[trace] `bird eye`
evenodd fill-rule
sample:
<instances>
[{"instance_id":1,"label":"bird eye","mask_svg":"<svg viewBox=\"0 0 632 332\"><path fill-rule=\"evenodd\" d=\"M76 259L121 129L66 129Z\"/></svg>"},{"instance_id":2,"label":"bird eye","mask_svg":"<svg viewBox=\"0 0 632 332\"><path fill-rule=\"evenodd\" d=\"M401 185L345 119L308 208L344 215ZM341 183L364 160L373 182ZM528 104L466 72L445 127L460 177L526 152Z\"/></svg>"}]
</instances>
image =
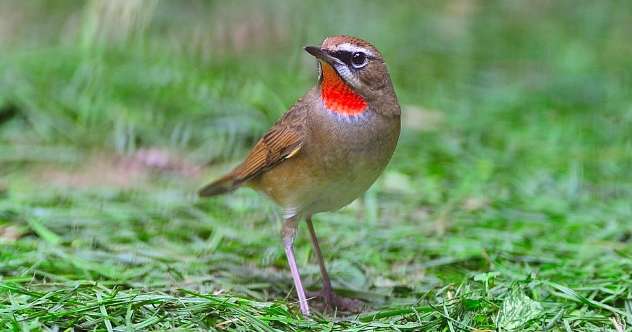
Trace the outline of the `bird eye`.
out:
<instances>
[{"instance_id":1,"label":"bird eye","mask_svg":"<svg viewBox=\"0 0 632 332\"><path fill-rule=\"evenodd\" d=\"M354 68L360 68L366 65L367 63L367 58L365 53L361 52L356 52L352 54L351 62Z\"/></svg>"}]
</instances>

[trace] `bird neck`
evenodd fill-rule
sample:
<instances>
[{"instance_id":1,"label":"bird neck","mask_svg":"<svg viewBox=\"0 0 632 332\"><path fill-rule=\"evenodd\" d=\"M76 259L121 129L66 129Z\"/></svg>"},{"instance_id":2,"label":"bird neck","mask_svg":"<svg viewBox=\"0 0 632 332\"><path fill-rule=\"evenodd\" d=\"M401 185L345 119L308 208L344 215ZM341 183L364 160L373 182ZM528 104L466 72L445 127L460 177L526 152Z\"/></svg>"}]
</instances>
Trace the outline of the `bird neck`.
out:
<instances>
[{"instance_id":1,"label":"bird neck","mask_svg":"<svg viewBox=\"0 0 632 332\"><path fill-rule=\"evenodd\" d=\"M364 98L351 89L342 79L331 65L323 63L321 66L322 70L320 89L321 97L326 108L336 113L344 115L358 115L366 110L368 105Z\"/></svg>"}]
</instances>

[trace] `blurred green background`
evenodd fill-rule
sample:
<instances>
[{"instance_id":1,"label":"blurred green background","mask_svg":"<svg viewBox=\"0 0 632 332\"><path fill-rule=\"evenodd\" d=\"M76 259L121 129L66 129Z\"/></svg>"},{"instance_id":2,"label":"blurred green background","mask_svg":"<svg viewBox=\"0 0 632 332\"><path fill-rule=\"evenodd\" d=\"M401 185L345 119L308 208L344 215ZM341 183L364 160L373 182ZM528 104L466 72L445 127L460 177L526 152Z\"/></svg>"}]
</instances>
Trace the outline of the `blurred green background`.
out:
<instances>
[{"instance_id":1,"label":"blurred green background","mask_svg":"<svg viewBox=\"0 0 632 332\"><path fill-rule=\"evenodd\" d=\"M0 327L15 330L76 327L101 330L186 328L284 330L535 330L572 331L606 329L629 332L632 325L632 62L632 2L626 1L273 1L159 1L155 0L23 1L0 0ZM383 52L403 109L403 130L398 149L385 173L363 199L338 212L319 215L314 222L338 292L366 301L366 312L358 316L320 316L308 321L297 315L292 285L280 244L275 208L247 188L223 197L199 201L194 194L199 185L229 169L283 112L316 82L316 64L302 49L334 34L349 34L369 40ZM319 288L319 272L304 231L300 233L297 256L309 289Z\"/></svg>"}]
</instances>

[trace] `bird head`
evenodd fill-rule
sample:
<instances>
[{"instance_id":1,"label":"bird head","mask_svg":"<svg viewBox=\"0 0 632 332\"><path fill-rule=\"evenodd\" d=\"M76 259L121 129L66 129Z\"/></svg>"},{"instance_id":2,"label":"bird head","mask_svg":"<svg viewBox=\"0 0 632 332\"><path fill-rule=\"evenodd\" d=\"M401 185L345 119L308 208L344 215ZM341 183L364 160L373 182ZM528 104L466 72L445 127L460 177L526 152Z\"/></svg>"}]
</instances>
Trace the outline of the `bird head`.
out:
<instances>
[{"instance_id":1,"label":"bird head","mask_svg":"<svg viewBox=\"0 0 632 332\"><path fill-rule=\"evenodd\" d=\"M320 47L314 46L306 46L305 51L317 58L319 65L319 82L321 90L321 96L326 107L333 111L346 114L357 114L366 110L369 103L380 99L387 95L394 95L391 80L381 54L374 46L367 42L358 38L343 35L326 38Z\"/></svg>"}]
</instances>

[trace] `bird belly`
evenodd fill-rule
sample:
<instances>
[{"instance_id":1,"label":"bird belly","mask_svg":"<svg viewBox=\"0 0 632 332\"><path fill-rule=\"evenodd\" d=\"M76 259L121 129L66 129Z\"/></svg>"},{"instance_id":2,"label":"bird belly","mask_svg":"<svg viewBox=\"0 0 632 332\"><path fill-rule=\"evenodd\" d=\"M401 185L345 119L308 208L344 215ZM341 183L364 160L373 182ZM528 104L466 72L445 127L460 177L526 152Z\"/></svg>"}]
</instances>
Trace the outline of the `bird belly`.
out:
<instances>
[{"instance_id":1,"label":"bird belly","mask_svg":"<svg viewBox=\"0 0 632 332\"><path fill-rule=\"evenodd\" d=\"M327 122L320 118L321 126L311 132L302 149L293 157L270 169L252 182L252 186L257 190L265 193L283 209L286 217L294 215L307 215L320 212L336 210L350 203L364 193L383 171L393 153L399 134L399 119L372 119L370 127L362 123L353 123Z\"/></svg>"},{"instance_id":2,"label":"bird belly","mask_svg":"<svg viewBox=\"0 0 632 332\"><path fill-rule=\"evenodd\" d=\"M273 200L283 209L286 216L313 214L319 212L336 210L350 203L364 193L372 184L382 171L386 163L382 165L376 165L373 159L366 155L361 156L352 154L347 156L353 160L353 166L345 168L345 172L334 166L337 162L325 156L320 161L310 161L305 158L290 159L263 174L251 184L257 190L263 192ZM330 164L330 168L323 164Z\"/></svg>"},{"instance_id":3,"label":"bird belly","mask_svg":"<svg viewBox=\"0 0 632 332\"><path fill-rule=\"evenodd\" d=\"M309 202L302 208L308 213L314 213L326 211L333 211L341 208L347 205L362 195L375 181L384 168L373 164L371 168L360 167L365 162L356 160L357 166L349 168L349 174L321 179L320 183L311 190L304 201Z\"/></svg>"}]
</instances>

